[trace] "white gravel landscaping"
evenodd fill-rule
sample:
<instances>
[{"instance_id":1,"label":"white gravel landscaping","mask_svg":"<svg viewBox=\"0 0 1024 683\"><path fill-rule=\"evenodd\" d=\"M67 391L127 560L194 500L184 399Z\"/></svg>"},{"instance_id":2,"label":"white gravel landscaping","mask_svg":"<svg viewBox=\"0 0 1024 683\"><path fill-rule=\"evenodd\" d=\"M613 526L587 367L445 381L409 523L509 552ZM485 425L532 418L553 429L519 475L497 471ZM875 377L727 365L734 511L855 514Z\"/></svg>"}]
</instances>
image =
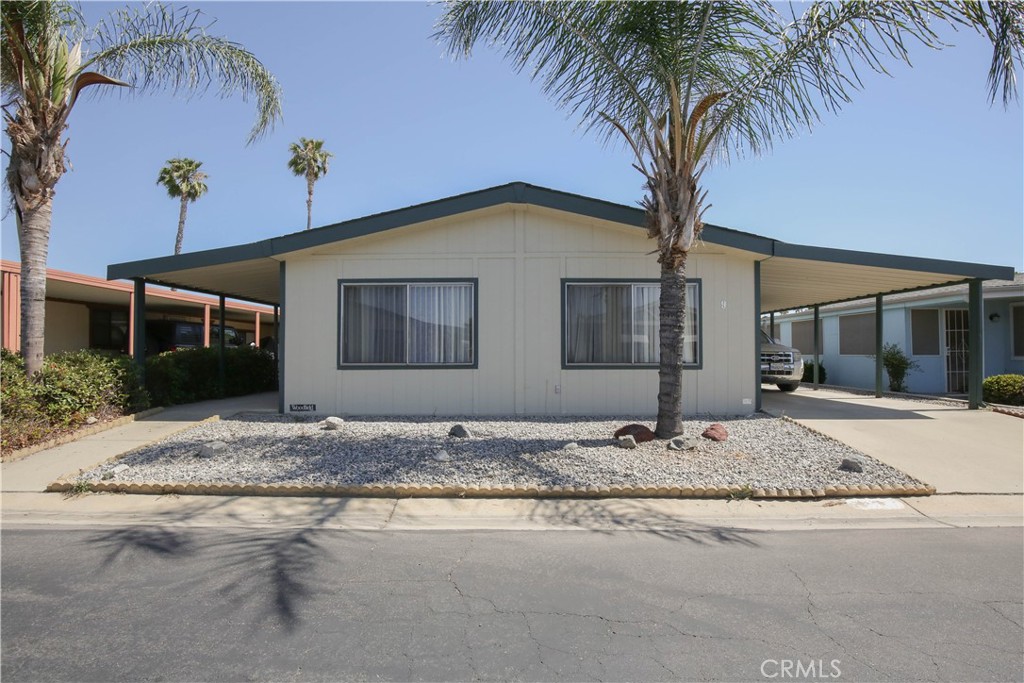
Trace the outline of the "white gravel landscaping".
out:
<instances>
[{"instance_id":1,"label":"white gravel landscaping","mask_svg":"<svg viewBox=\"0 0 1024 683\"><path fill-rule=\"evenodd\" d=\"M921 482L846 445L779 418L763 415L741 418L700 418L685 422L685 436L697 437L697 447L681 451L667 450L665 440L642 443L632 450L618 447L612 432L633 420L597 418L347 418L339 429L326 429L318 419L262 413L245 413L220 421L201 424L80 475L78 481L331 485L504 486L748 486L752 488L820 488L843 485L921 486ZM724 424L730 436L720 444L698 437L712 422ZM840 471L843 458L857 458L864 472ZM448 437L450 428L461 423L472 435L468 438ZM202 447L218 440L228 446L203 449L207 456L199 455ZM564 448L572 441L579 447Z\"/></svg>"}]
</instances>

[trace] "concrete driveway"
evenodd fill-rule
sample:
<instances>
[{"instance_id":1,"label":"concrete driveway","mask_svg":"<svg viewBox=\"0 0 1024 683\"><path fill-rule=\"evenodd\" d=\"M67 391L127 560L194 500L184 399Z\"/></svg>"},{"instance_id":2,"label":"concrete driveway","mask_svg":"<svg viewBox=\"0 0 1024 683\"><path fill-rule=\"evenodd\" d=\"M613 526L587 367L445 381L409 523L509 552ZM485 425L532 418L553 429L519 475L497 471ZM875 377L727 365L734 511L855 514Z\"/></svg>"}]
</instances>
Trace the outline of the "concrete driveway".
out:
<instances>
[{"instance_id":1,"label":"concrete driveway","mask_svg":"<svg viewBox=\"0 0 1024 683\"><path fill-rule=\"evenodd\" d=\"M939 493L984 493L1017 494L1024 492L1024 419L983 410L970 411L963 407L936 402L866 396L825 389L814 390L802 386L797 392L786 394L772 387L763 386L763 409L770 414L784 415L830 436L936 487Z\"/></svg>"}]
</instances>

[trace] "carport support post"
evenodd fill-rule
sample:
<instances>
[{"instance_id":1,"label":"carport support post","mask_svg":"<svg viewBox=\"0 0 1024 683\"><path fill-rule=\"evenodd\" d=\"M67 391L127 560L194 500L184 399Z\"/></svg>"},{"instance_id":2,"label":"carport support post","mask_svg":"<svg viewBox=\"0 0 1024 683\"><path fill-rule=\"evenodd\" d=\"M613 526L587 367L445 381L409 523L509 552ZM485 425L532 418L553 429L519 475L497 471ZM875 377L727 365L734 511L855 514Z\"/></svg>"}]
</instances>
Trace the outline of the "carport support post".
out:
<instances>
[{"instance_id":1,"label":"carport support post","mask_svg":"<svg viewBox=\"0 0 1024 683\"><path fill-rule=\"evenodd\" d=\"M225 395L225 313L225 298L222 294L219 298L219 308L218 312L219 318L219 333L218 356L218 380L219 392L222 397Z\"/></svg>"},{"instance_id":2,"label":"carport support post","mask_svg":"<svg viewBox=\"0 0 1024 683\"><path fill-rule=\"evenodd\" d=\"M761 277L761 267L760 261L754 261L754 304L755 312L754 321L755 325L754 338L754 352L752 355L755 361L755 411L760 412L762 408L761 373Z\"/></svg>"},{"instance_id":3,"label":"carport support post","mask_svg":"<svg viewBox=\"0 0 1024 683\"><path fill-rule=\"evenodd\" d=\"M813 326L814 347L813 386L814 391L818 390L819 385L820 347L819 339L820 337L820 312L819 305L815 304L813 309L814 313Z\"/></svg>"},{"instance_id":4,"label":"carport support post","mask_svg":"<svg viewBox=\"0 0 1024 683\"><path fill-rule=\"evenodd\" d=\"M969 282L968 289L968 408L974 410L981 408L983 398L983 375L984 361L983 328L984 324L983 313L982 281L975 279Z\"/></svg>"},{"instance_id":5,"label":"carport support post","mask_svg":"<svg viewBox=\"0 0 1024 683\"><path fill-rule=\"evenodd\" d=\"M133 353L134 360L139 370L140 380L144 382L145 360L146 355L145 351L146 347L145 320L146 297L145 282L144 278L134 278L133 307L132 305Z\"/></svg>"},{"instance_id":6,"label":"carport support post","mask_svg":"<svg viewBox=\"0 0 1024 683\"><path fill-rule=\"evenodd\" d=\"M882 397L883 389L883 296L879 293L875 298L875 388L875 394L876 398Z\"/></svg>"}]
</instances>

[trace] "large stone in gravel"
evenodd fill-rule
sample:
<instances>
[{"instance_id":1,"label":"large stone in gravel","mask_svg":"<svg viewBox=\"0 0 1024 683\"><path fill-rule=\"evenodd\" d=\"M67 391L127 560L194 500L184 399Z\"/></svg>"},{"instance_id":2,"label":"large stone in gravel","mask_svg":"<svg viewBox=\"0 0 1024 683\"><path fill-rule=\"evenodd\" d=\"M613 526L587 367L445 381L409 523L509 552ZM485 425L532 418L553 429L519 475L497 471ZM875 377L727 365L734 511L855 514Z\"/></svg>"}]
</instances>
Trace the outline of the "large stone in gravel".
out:
<instances>
[{"instance_id":1,"label":"large stone in gravel","mask_svg":"<svg viewBox=\"0 0 1024 683\"><path fill-rule=\"evenodd\" d=\"M621 436L617 437L617 443L620 448L633 449L637 448L637 442L634 436L628 434Z\"/></svg>"},{"instance_id":2,"label":"large stone in gravel","mask_svg":"<svg viewBox=\"0 0 1024 683\"><path fill-rule=\"evenodd\" d=\"M461 424L455 424L449 431L448 436L458 438L470 438L472 435L470 431Z\"/></svg>"},{"instance_id":3,"label":"large stone in gravel","mask_svg":"<svg viewBox=\"0 0 1024 683\"><path fill-rule=\"evenodd\" d=\"M325 430L339 430L344 426L344 421L342 418L331 416L322 421L321 424Z\"/></svg>"},{"instance_id":4,"label":"large stone in gravel","mask_svg":"<svg viewBox=\"0 0 1024 683\"><path fill-rule=\"evenodd\" d=\"M861 461L856 458L844 458L842 461L838 469L842 471L859 473L863 472L863 466Z\"/></svg>"},{"instance_id":5,"label":"large stone in gravel","mask_svg":"<svg viewBox=\"0 0 1024 683\"><path fill-rule=\"evenodd\" d=\"M96 424L99 420L94 416L89 416L86 420L86 424L88 425L92 425Z\"/></svg>"},{"instance_id":6,"label":"large stone in gravel","mask_svg":"<svg viewBox=\"0 0 1024 683\"><path fill-rule=\"evenodd\" d=\"M714 423L707 428L702 434L702 437L713 441L720 442L726 441L728 437L728 433L724 425L718 423Z\"/></svg>"},{"instance_id":7,"label":"large stone in gravel","mask_svg":"<svg viewBox=\"0 0 1024 683\"><path fill-rule=\"evenodd\" d=\"M221 454L226 454L229 448L228 444L222 441L211 441L201 446L195 456L202 458L211 458Z\"/></svg>"},{"instance_id":8,"label":"large stone in gravel","mask_svg":"<svg viewBox=\"0 0 1024 683\"><path fill-rule=\"evenodd\" d=\"M122 463L115 466L111 469L112 474L117 475L130 469L130 466Z\"/></svg>"},{"instance_id":9,"label":"large stone in gravel","mask_svg":"<svg viewBox=\"0 0 1024 683\"><path fill-rule=\"evenodd\" d=\"M674 450L678 451L695 449L699 444L699 440L695 437L690 437L678 436L673 438L668 442L667 447L670 450Z\"/></svg>"},{"instance_id":10,"label":"large stone in gravel","mask_svg":"<svg viewBox=\"0 0 1024 683\"><path fill-rule=\"evenodd\" d=\"M615 432L613 436L617 438L625 436L632 436L637 444L654 440L656 436L654 432L646 426L634 423L622 427Z\"/></svg>"},{"instance_id":11,"label":"large stone in gravel","mask_svg":"<svg viewBox=\"0 0 1024 683\"><path fill-rule=\"evenodd\" d=\"M575 450L579 448L579 444L576 442L569 442L563 446L562 450Z\"/></svg>"},{"instance_id":12,"label":"large stone in gravel","mask_svg":"<svg viewBox=\"0 0 1024 683\"><path fill-rule=\"evenodd\" d=\"M436 461L443 462L447 462L451 460L450 455L444 450L440 450L433 456Z\"/></svg>"}]
</instances>

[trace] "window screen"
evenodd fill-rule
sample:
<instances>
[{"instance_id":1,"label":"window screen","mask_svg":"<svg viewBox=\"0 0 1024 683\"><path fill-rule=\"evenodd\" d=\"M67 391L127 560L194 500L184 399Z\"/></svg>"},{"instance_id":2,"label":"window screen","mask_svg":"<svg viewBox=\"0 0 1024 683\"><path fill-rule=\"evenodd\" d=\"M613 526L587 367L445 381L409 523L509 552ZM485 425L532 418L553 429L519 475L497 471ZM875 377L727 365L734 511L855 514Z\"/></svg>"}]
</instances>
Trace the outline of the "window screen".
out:
<instances>
[{"instance_id":1,"label":"window screen","mask_svg":"<svg viewBox=\"0 0 1024 683\"><path fill-rule=\"evenodd\" d=\"M840 355L875 355L875 336L876 332L875 317L873 313L839 316L840 350Z\"/></svg>"},{"instance_id":2,"label":"window screen","mask_svg":"<svg viewBox=\"0 0 1024 683\"><path fill-rule=\"evenodd\" d=\"M911 317L912 355L940 355L939 312L935 309L911 310Z\"/></svg>"},{"instance_id":3,"label":"window screen","mask_svg":"<svg viewBox=\"0 0 1024 683\"><path fill-rule=\"evenodd\" d=\"M814 325L814 320L808 320L806 321L797 321L792 323L792 346L802 352L804 356L813 355L814 351L813 331ZM824 352L822 325L819 320L818 341L819 354Z\"/></svg>"},{"instance_id":4,"label":"window screen","mask_svg":"<svg viewBox=\"0 0 1024 683\"><path fill-rule=\"evenodd\" d=\"M1024 358L1024 306L1019 305L1011 307L1012 327L1012 342L1013 356L1016 358Z\"/></svg>"}]
</instances>

